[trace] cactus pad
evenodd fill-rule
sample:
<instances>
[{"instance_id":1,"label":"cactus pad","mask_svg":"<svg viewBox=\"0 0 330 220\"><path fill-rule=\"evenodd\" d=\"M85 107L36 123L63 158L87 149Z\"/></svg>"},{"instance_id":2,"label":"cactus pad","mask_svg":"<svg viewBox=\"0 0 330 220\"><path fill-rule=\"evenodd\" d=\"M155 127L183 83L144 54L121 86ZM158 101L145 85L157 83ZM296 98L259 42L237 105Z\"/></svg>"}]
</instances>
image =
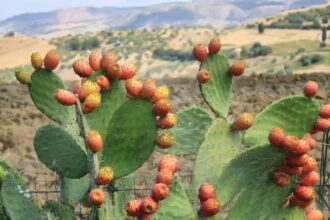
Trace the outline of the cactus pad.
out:
<instances>
[{"instance_id":1,"label":"cactus pad","mask_svg":"<svg viewBox=\"0 0 330 220\"><path fill-rule=\"evenodd\" d=\"M34 140L34 144L36 152L40 160L50 169L56 172L61 176L72 178L80 178L87 173L87 155L81 148L74 139L64 128L54 125L45 125L38 129L35 136Z\"/></svg>"},{"instance_id":2,"label":"cactus pad","mask_svg":"<svg viewBox=\"0 0 330 220\"><path fill-rule=\"evenodd\" d=\"M204 138L206 132L212 121L212 119L206 111L200 108L194 107L182 110L177 113L178 121L177 125L173 128L167 131L175 135L175 142L171 148L163 150L159 149L160 152L165 153L170 153L178 155L186 155L193 154L197 152Z\"/></svg>"},{"instance_id":3,"label":"cactus pad","mask_svg":"<svg viewBox=\"0 0 330 220\"><path fill-rule=\"evenodd\" d=\"M73 179L65 178L65 177L61 179L61 198L62 202L69 205L74 206L83 199L88 190L90 186L90 176L91 175L87 174L79 179Z\"/></svg>"},{"instance_id":4,"label":"cactus pad","mask_svg":"<svg viewBox=\"0 0 330 220\"><path fill-rule=\"evenodd\" d=\"M218 115L225 117L227 116L229 109L230 101L229 101L231 93L232 76L229 72L230 67L228 59L225 55L221 54L215 55L208 55L208 57L204 63L202 63L201 68L203 70L207 70L212 78L206 83L200 85L201 93L207 103L212 110Z\"/></svg>"},{"instance_id":5,"label":"cactus pad","mask_svg":"<svg viewBox=\"0 0 330 220\"><path fill-rule=\"evenodd\" d=\"M49 200L45 202L45 203L43 206L44 212L45 212L47 216L51 215L55 217L54 219L64 219L71 220L75 219L74 212L74 210L70 207L66 205L60 203L56 201Z\"/></svg>"},{"instance_id":6,"label":"cactus pad","mask_svg":"<svg viewBox=\"0 0 330 220\"><path fill-rule=\"evenodd\" d=\"M107 165L113 167L115 178L121 177L131 173L142 165L146 161L148 160L154 149L154 143L157 134L156 119L152 112L152 105L149 101L140 99L131 99L124 103L114 114L109 124L109 128L107 132L107 135L104 140L104 144L102 154L101 165L106 166Z\"/></svg>"},{"instance_id":7,"label":"cactus pad","mask_svg":"<svg viewBox=\"0 0 330 220\"><path fill-rule=\"evenodd\" d=\"M301 137L308 132L313 125L319 113L319 104L314 100L306 97L300 96L289 96L276 101L270 105L265 108L262 112L258 114L253 125L245 134L244 139L244 143L253 146L262 146L269 143L268 140L268 135L271 129L275 127L281 127L284 131L286 135L292 134Z\"/></svg>"}]
</instances>

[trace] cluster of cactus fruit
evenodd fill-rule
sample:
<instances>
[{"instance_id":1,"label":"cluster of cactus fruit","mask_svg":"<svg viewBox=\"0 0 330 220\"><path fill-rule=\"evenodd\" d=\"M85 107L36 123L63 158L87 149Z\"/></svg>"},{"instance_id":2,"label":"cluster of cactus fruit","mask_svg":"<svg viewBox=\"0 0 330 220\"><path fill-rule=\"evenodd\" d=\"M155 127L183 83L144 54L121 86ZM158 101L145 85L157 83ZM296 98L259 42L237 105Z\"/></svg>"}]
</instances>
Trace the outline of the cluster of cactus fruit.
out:
<instances>
[{"instance_id":1,"label":"cluster of cactus fruit","mask_svg":"<svg viewBox=\"0 0 330 220\"><path fill-rule=\"evenodd\" d=\"M116 63L114 53L108 52L103 56L97 51L91 52L88 61L77 59L73 64L73 70L83 79L75 85L73 91L67 89L58 76L52 72L59 64L59 56L56 51L49 51L43 61L39 53L33 53L30 60L36 71L31 75L23 69L18 69L15 74L19 82L28 85L31 96L35 104L44 114L57 123L43 126L37 130L34 142L36 152L40 160L51 170L56 172L61 178L61 196L59 201L47 201L43 208L43 216L27 194L23 183L16 171L1 160L0 167L5 170L2 184L0 210L11 219L53 219L74 219L73 210L75 205L88 199L91 210L89 218L103 220L111 219L124 220L129 216L136 217L140 220L215 219L224 218L228 220L247 219L293 219L322 220L322 212L311 208L312 203L316 195L312 187L318 182L319 176L316 171L317 161L306 153L316 147L316 141L306 133L314 134L329 127L330 105L320 107L314 98L318 88L316 82L308 82L304 89L304 96L288 96L272 103L255 117L249 113L243 113L234 120L229 115L232 78L243 75L245 66L241 60L230 65L226 56L221 53L221 42L219 38L213 38L207 48L200 43L193 48L193 55L201 64L196 76L202 96L213 114L199 107L190 107L173 114L169 96L169 89L165 86L157 87L153 80L138 81L135 77L137 68L131 64L120 65ZM130 175L147 161L154 149L165 154L158 164L158 173L150 195L142 199L129 199L132 195L104 189L117 187L121 179L125 183L125 176ZM175 173L179 171L179 165L175 155L196 155L191 180L191 191L187 191L180 179ZM126 179L127 183L134 187L133 183Z\"/></svg>"}]
</instances>

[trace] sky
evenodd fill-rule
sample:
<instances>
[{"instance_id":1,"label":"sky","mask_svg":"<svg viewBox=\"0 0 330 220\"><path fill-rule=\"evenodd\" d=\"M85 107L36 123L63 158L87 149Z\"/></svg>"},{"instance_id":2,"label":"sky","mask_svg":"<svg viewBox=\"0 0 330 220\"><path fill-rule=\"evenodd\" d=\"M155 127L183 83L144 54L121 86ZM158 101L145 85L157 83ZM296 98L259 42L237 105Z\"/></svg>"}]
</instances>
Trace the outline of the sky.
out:
<instances>
[{"instance_id":1,"label":"sky","mask_svg":"<svg viewBox=\"0 0 330 220\"><path fill-rule=\"evenodd\" d=\"M9 17L20 14L30 12L39 12L50 11L62 8L72 7L87 6L101 7L106 6L128 7L135 6L143 6L167 2L187 2L190 0L2 0L1 7L0 20L3 20Z\"/></svg>"}]
</instances>

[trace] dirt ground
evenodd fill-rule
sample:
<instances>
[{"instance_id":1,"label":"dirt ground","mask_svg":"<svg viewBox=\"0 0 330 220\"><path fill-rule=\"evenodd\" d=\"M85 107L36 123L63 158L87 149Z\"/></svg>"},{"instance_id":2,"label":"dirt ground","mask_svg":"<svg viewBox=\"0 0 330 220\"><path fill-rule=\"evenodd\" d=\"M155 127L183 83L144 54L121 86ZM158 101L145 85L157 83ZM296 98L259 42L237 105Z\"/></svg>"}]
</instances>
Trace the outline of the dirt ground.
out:
<instances>
[{"instance_id":1,"label":"dirt ground","mask_svg":"<svg viewBox=\"0 0 330 220\"><path fill-rule=\"evenodd\" d=\"M47 178L55 180L55 175L50 173L38 160L35 153L33 145L33 139L36 129L49 120L35 108L30 98L26 87L15 83L16 84L0 85L0 149L5 159L9 160L17 169L23 173L28 181L30 181L30 186L34 184L36 176L44 181ZM234 79L233 88L233 95L231 105L231 114L236 115L243 112L250 112L256 114L268 104L277 99L284 96L296 94L302 94L302 89L305 82L309 80L316 80L319 84L319 92L317 98L322 104L329 103L330 95L330 86L328 83L330 80L330 75L324 74L307 74L309 75L270 76L262 75L247 77L242 77ZM163 80L171 89L171 98L175 112L184 106L205 106L202 101L197 84L194 79L181 78L173 79L168 78ZM149 175L154 175L155 162L159 159L159 154L155 153L150 160L137 172ZM180 158L181 162L181 173L184 175L190 174L192 168L194 156L184 158ZM320 144L314 153L317 158L320 159ZM322 135L317 135L319 141Z\"/></svg>"}]
</instances>

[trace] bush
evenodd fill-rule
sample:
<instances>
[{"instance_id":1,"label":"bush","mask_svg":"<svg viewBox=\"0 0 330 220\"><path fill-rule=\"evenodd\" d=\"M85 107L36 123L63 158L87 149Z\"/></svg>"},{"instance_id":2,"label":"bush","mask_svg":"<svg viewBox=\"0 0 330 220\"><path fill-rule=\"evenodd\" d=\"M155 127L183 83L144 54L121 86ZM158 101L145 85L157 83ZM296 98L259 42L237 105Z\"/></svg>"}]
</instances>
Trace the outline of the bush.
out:
<instances>
[{"instance_id":1,"label":"bush","mask_svg":"<svg viewBox=\"0 0 330 220\"><path fill-rule=\"evenodd\" d=\"M326 41L325 43L324 41L320 43L320 48L325 48L326 46Z\"/></svg>"},{"instance_id":2,"label":"bush","mask_svg":"<svg viewBox=\"0 0 330 220\"><path fill-rule=\"evenodd\" d=\"M302 56L299 60L300 64L303 66L310 66L308 65L319 63L321 60L322 62L322 56L318 54L314 54L316 55L308 55Z\"/></svg>"},{"instance_id":3,"label":"bush","mask_svg":"<svg viewBox=\"0 0 330 220\"><path fill-rule=\"evenodd\" d=\"M193 60L193 57L191 52L183 52L178 50L158 48L154 50L153 53L152 57L156 59L160 59L170 61L174 61L178 60L183 61L188 61Z\"/></svg>"},{"instance_id":4,"label":"bush","mask_svg":"<svg viewBox=\"0 0 330 220\"><path fill-rule=\"evenodd\" d=\"M72 50L76 51L81 50L92 49L100 47L101 42L100 41L97 37L92 37L82 40L81 40L77 37L73 37L67 41L68 47Z\"/></svg>"},{"instance_id":5,"label":"bush","mask_svg":"<svg viewBox=\"0 0 330 220\"><path fill-rule=\"evenodd\" d=\"M7 32L4 36L5 37L12 37L16 34L15 33L14 31L9 31L11 32Z\"/></svg>"},{"instance_id":6,"label":"bush","mask_svg":"<svg viewBox=\"0 0 330 220\"><path fill-rule=\"evenodd\" d=\"M263 46L258 42L254 44L253 45L250 49L249 52L249 57L268 56L267 55L272 53L272 49L271 48L266 46Z\"/></svg>"}]
</instances>

